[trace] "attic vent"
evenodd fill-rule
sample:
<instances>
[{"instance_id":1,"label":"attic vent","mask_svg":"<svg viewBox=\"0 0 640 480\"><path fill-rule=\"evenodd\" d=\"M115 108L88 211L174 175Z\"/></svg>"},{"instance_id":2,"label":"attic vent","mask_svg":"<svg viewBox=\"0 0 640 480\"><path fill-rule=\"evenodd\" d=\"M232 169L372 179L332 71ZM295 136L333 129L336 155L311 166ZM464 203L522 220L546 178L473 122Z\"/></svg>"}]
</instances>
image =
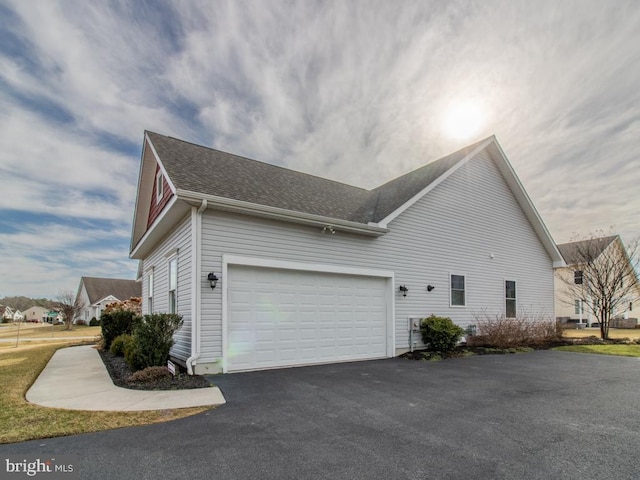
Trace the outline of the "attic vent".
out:
<instances>
[{"instance_id":1,"label":"attic vent","mask_svg":"<svg viewBox=\"0 0 640 480\"><path fill-rule=\"evenodd\" d=\"M155 187L156 197L156 201L159 202L162 200L164 187L163 175L161 170L157 170L159 171L156 174L156 178L155 182L156 188Z\"/></svg>"}]
</instances>

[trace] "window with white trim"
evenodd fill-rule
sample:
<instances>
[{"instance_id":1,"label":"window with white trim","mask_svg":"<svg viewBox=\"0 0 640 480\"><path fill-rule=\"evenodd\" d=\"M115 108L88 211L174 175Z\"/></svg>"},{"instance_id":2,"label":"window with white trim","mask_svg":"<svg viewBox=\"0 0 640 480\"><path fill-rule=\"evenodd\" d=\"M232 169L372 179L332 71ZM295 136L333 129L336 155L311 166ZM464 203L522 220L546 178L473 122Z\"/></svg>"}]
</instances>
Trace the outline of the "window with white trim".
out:
<instances>
[{"instance_id":1,"label":"window with white trim","mask_svg":"<svg viewBox=\"0 0 640 480\"><path fill-rule=\"evenodd\" d=\"M153 309L154 307L153 303L154 291L154 274L153 269L148 275L148 313L153 313Z\"/></svg>"},{"instance_id":2,"label":"window with white trim","mask_svg":"<svg viewBox=\"0 0 640 480\"><path fill-rule=\"evenodd\" d=\"M576 299L574 303L574 312L576 315L580 314L584 314L584 305L582 300L578 299Z\"/></svg>"},{"instance_id":3,"label":"window with white trim","mask_svg":"<svg viewBox=\"0 0 640 480\"><path fill-rule=\"evenodd\" d=\"M163 175L161 170L158 170L158 171L156 175L156 202L158 203L162 200L164 192L164 188Z\"/></svg>"},{"instance_id":4,"label":"window with white trim","mask_svg":"<svg viewBox=\"0 0 640 480\"><path fill-rule=\"evenodd\" d=\"M450 274L450 306L466 306L466 298L465 275L460 275Z\"/></svg>"},{"instance_id":5,"label":"window with white trim","mask_svg":"<svg viewBox=\"0 0 640 480\"><path fill-rule=\"evenodd\" d=\"M508 318L515 318L517 310L516 301L516 282L512 280L505 280L505 316Z\"/></svg>"},{"instance_id":6,"label":"window with white trim","mask_svg":"<svg viewBox=\"0 0 640 480\"><path fill-rule=\"evenodd\" d=\"M173 256L169 261L168 267L169 281L169 290L168 309L169 313L177 313L177 256Z\"/></svg>"}]
</instances>

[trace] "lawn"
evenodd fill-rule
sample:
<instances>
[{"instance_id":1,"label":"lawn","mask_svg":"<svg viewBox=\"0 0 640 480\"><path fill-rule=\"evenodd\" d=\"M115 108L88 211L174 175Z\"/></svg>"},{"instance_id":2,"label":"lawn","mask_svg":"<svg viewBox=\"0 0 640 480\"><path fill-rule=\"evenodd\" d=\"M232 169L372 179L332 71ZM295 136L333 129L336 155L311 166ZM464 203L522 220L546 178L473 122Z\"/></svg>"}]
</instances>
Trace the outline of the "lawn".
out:
<instances>
[{"instance_id":1,"label":"lawn","mask_svg":"<svg viewBox=\"0 0 640 480\"><path fill-rule=\"evenodd\" d=\"M567 338L583 338L593 336L600 338L600 328L586 328L584 329L568 329L563 331L563 336ZM623 338L636 339L640 339L640 329L618 329L610 328L609 333L609 338L614 339Z\"/></svg>"},{"instance_id":2,"label":"lawn","mask_svg":"<svg viewBox=\"0 0 640 480\"><path fill-rule=\"evenodd\" d=\"M640 357L640 345L574 345L570 346L555 347L554 350L582 353L601 354L634 357Z\"/></svg>"},{"instance_id":3,"label":"lawn","mask_svg":"<svg viewBox=\"0 0 640 480\"><path fill-rule=\"evenodd\" d=\"M132 412L110 412L76 411L41 407L27 402L25 398L26 393L53 354L61 345L43 344L10 349L0 350L0 418L0 444L98 431L117 428L143 425L173 420L206 411L209 407L202 407L156 411ZM78 344L78 341L68 341L67 344Z\"/></svg>"},{"instance_id":4,"label":"lawn","mask_svg":"<svg viewBox=\"0 0 640 480\"><path fill-rule=\"evenodd\" d=\"M100 334L101 327L97 326L91 327L92 326L73 325L71 330L67 330L65 325L35 324L37 323L10 323L8 324L0 324L0 338L10 339L15 338L19 331L20 338L49 338L72 337L78 337L89 336L94 337Z\"/></svg>"}]
</instances>

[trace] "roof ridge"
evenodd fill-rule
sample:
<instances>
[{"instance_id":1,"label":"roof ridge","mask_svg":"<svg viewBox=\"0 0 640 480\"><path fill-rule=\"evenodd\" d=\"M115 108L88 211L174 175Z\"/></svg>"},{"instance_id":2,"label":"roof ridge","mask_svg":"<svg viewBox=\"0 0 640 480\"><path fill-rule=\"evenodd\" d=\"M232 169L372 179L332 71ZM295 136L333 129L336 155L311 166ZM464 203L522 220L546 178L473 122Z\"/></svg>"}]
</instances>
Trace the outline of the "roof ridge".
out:
<instances>
[{"instance_id":1,"label":"roof ridge","mask_svg":"<svg viewBox=\"0 0 640 480\"><path fill-rule=\"evenodd\" d=\"M392 179L376 187L371 191L377 190L386 185L408 176L425 168L434 166L439 163L444 163L444 161L453 157L461 153L466 151L469 153L477 147L488 140L495 137L495 135L493 135L473 143L460 148L457 150L451 153L419 166L398 177ZM464 159L464 156L458 160L460 161Z\"/></svg>"}]
</instances>

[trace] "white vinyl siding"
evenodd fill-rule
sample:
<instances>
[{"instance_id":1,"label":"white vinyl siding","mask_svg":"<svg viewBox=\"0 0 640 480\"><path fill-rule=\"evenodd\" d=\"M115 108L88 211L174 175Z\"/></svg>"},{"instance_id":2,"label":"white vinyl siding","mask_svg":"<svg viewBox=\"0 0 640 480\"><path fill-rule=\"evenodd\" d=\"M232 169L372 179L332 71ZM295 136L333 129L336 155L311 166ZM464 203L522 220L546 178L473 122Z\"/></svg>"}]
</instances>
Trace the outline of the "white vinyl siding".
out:
<instances>
[{"instance_id":1,"label":"white vinyl siding","mask_svg":"<svg viewBox=\"0 0 640 480\"><path fill-rule=\"evenodd\" d=\"M308 227L254 217L209 210L203 214L202 272L222 272L222 254L279 260L387 270L394 271L395 327L395 345L397 349L408 349L407 318L432 314L449 317L462 327L477 323L477 315L501 315L505 309L504 289L495 287L504 283L504 278L520 278L518 304L519 308L553 318L553 273L551 260L493 161L483 152L458 170L389 224L390 232L378 238L349 234L337 230L335 235L324 234L321 227ZM198 362L213 362L222 358L222 288L212 289L202 281L202 355ZM452 307L450 301L449 273L465 272L465 308ZM407 285L409 292L405 298L398 289L398 285ZM426 287L430 284L437 287L429 293ZM473 288L469 290L469 279L473 279ZM219 286L228 279L221 277Z\"/></svg>"},{"instance_id":2,"label":"white vinyl siding","mask_svg":"<svg viewBox=\"0 0 640 480\"><path fill-rule=\"evenodd\" d=\"M149 272L153 268L153 312L160 313L170 313L169 298L169 273L168 262L170 258L177 258L177 279L176 290L178 294L176 300L176 310L183 318L183 326L174 336L176 342L172 348L171 354L182 360L186 360L191 354L191 227L190 219L188 215L143 261L143 271ZM149 275L144 275L143 280L143 314L151 313L149 301Z\"/></svg>"}]
</instances>

